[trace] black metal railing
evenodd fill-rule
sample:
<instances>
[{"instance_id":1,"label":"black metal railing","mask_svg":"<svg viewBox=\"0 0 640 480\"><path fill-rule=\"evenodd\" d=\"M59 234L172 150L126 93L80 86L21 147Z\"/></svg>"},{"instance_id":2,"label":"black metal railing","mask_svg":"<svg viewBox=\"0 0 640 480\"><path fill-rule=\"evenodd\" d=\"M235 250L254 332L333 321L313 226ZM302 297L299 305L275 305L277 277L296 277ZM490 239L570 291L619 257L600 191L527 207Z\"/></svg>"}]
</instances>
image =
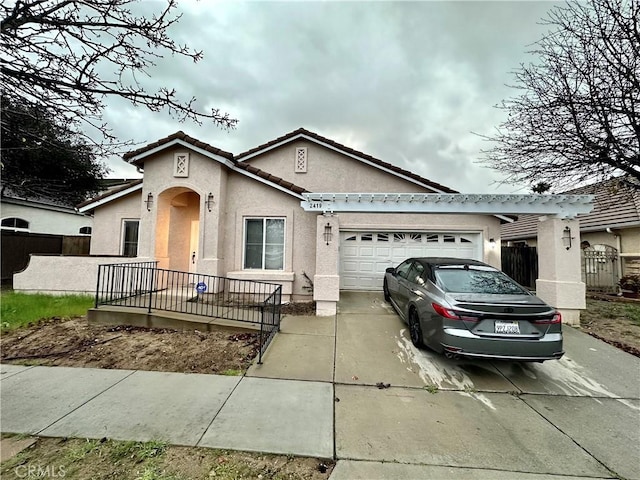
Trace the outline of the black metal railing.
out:
<instances>
[{"instance_id":1,"label":"black metal railing","mask_svg":"<svg viewBox=\"0 0 640 480\"><path fill-rule=\"evenodd\" d=\"M280 327L281 285L249 280L241 280L215 276L157 268L157 262L142 262L136 263L99 265L96 291L95 306L106 305L146 309L149 314L154 311L165 311L238 321L259 325L259 358L258 363L262 363L262 355Z\"/></svg>"}]
</instances>

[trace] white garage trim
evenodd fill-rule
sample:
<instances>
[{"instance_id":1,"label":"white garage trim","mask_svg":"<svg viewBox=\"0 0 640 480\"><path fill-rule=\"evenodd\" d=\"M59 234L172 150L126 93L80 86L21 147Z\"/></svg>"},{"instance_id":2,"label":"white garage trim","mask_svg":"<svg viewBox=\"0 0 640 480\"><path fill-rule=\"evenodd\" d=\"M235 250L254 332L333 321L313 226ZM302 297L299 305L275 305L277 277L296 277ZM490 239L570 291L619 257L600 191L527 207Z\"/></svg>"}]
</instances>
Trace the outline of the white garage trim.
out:
<instances>
[{"instance_id":1,"label":"white garage trim","mask_svg":"<svg viewBox=\"0 0 640 480\"><path fill-rule=\"evenodd\" d=\"M345 230L340 230L340 288L344 290L382 290L383 279L386 268L397 265L408 258L434 256L477 259L482 261L482 231L448 231L428 230L424 231L390 230L383 231L367 230Z\"/></svg>"}]
</instances>

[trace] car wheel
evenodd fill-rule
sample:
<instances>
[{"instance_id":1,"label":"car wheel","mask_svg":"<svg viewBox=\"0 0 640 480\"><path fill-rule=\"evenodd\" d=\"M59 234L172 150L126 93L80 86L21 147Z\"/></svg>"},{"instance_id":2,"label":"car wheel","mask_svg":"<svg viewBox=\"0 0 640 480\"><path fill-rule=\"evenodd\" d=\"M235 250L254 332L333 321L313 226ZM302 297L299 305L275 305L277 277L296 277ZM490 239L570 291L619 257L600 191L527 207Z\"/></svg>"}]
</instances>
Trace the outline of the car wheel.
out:
<instances>
[{"instance_id":1,"label":"car wheel","mask_svg":"<svg viewBox=\"0 0 640 480\"><path fill-rule=\"evenodd\" d=\"M384 300L388 302L389 302L391 298L389 294L387 282L387 281L385 278L383 285Z\"/></svg>"},{"instance_id":2,"label":"car wheel","mask_svg":"<svg viewBox=\"0 0 640 480\"><path fill-rule=\"evenodd\" d=\"M413 345L419 348L424 346L421 328L417 311L413 307L409 314L409 327L410 337Z\"/></svg>"}]
</instances>

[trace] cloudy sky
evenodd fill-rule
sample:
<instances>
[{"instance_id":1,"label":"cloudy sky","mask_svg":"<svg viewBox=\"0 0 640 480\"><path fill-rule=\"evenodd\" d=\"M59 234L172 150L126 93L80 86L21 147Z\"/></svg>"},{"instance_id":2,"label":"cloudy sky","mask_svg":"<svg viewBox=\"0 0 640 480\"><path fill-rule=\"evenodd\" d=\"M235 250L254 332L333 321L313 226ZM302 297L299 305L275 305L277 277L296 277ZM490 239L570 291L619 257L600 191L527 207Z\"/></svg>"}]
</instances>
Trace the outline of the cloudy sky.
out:
<instances>
[{"instance_id":1,"label":"cloudy sky","mask_svg":"<svg viewBox=\"0 0 640 480\"><path fill-rule=\"evenodd\" d=\"M501 175L477 164L487 143L473 133L491 133L505 115L495 105L516 92L507 86L512 80L511 71L521 63L535 60L525 52L547 29L538 23L554 5L548 1L474 2L248 2L207 0L181 3L182 20L170 32L177 42L205 52L199 64L171 57L159 62L144 82L151 91L162 85L175 88L182 98L197 97L200 109L220 108L239 120L236 130L225 131L211 125L179 124L164 113L154 113L111 100L104 116L120 139L148 143L179 130L222 149L236 154L302 127L466 193L526 193L524 186L495 184ZM137 172L121 160L110 161L111 176L133 177Z\"/></svg>"}]
</instances>

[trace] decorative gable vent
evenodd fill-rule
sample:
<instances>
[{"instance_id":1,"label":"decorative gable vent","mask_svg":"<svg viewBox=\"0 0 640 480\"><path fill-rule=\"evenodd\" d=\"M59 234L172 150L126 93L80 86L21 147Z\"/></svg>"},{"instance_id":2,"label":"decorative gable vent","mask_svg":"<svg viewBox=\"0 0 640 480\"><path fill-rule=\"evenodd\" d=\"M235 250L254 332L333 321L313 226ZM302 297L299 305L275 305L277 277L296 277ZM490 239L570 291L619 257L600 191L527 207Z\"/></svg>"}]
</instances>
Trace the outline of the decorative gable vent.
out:
<instances>
[{"instance_id":1,"label":"decorative gable vent","mask_svg":"<svg viewBox=\"0 0 640 480\"><path fill-rule=\"evenodd\" d=\"M173 177L189 177L189 152L182 152L180 153L174 153L174 162Z\"/></svg>"},{"instance_id":2,"label":"decorative gable vent","mask_svg":"<svg viewBox=\"0 0 640 480\"><path fill-rule=\"evenodd\" d=\"M307 173L307 147L297 147L295 157L295 173Z\"/></svg>"}]
</instances>

